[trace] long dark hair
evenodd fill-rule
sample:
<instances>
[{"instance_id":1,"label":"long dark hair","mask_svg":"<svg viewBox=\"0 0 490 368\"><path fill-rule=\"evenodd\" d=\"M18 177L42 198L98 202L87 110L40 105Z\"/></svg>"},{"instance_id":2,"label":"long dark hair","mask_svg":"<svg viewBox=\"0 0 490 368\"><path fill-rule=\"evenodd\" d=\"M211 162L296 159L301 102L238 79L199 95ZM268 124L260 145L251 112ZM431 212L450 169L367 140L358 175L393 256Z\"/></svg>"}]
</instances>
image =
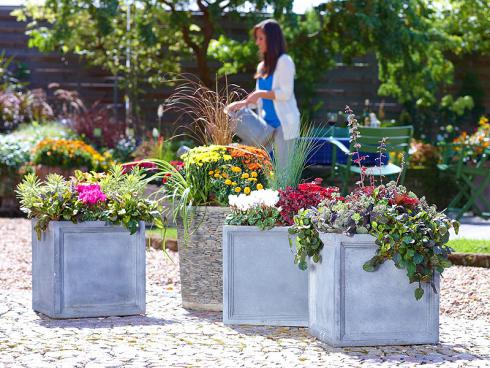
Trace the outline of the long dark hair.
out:
<instances>
[{"instance_id":1,"label":"long dark hair","mask_svg":"<svg viewBox=\"0 0 490 368\"><path fill-rule=\"evenodd\" d=\"M265 53L262 55L263 65L255 77L266 77L272 74L275 70L279 57L286 52L286 43L279 23L273 19L267 19L254 26L253 30L253 34L256 39L257 35L257 31L258 29L262 30L265 35L267 49Z\"/></svg>"}]
</instances>

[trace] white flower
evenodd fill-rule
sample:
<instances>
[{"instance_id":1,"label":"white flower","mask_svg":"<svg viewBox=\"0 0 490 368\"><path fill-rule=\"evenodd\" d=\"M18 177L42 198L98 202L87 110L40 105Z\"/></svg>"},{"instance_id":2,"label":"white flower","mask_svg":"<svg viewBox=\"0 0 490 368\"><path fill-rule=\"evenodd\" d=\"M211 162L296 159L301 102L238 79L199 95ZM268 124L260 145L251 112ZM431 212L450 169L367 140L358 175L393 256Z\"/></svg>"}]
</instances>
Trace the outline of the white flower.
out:
<instances>
[{"instance_id":1,"label":"white flower","mask_svg":"<svg viewBox=\"0 0 490 368\"><path fill-rule=\"evenodd\" d=\"M253 191L248 195L242 194L238 195L229 195L229 202L230 206L237 210L242 211L246 211L254 207L260 206L269 207L275 207L275 206L279 200L279 193L276 191L268 189L262 190Z\"/></svg>"}]
</instances>

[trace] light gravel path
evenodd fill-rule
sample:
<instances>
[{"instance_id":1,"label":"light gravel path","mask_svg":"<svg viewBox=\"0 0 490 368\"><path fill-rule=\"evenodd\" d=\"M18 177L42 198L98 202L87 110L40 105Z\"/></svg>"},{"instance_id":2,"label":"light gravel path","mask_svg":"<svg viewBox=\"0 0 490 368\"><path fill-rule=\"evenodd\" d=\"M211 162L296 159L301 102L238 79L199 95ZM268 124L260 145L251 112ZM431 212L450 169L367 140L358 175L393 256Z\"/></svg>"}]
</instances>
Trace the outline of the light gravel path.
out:
<instances>
[{"instance_id":1,"label":"light gravel path","mask_svg":"<svg viewBox=\"0 0 490 368\"><path fill-rule=\"evenodd\" d=\"M490 270L473 268L453 267L445 272L441 287L441 318L440 345L379 347L373 348L332 348L309 336L305 328L241 327L223 326L220 313L187 311L180 306L177 256L171 253L172 262L158 251L149 250L147 254L147 316L70 320L52 320L31 311L30 272L30 226L27 220L0 219L0 367L180 367L294 367L298 366L345 367L393 366L410 367L419 365L449 367L490 367Z\"/></svg>"}]
</instances>

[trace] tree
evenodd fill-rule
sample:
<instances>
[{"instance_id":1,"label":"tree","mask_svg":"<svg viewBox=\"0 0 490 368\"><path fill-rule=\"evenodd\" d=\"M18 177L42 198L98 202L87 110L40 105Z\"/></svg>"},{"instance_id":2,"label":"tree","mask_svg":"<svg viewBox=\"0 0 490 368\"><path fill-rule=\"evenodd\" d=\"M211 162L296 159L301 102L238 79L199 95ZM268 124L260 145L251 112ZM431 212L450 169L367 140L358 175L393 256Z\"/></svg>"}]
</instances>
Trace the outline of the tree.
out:
<instances>
[{"instance_id":1,"label":"tree","mask_svg":"<svg viewBox=\"0 0 490 368\"><path fill-rule=\"evenodd\" d=\"M137 129L140 115L139 99L144 85L158 86L166 80L164 72L176 72L180 71L179 56L175 51L178 47L179 32L174 30L170 33L166 24L170 22L170 16L166 10L150 1L103 0L96 2L88 0L47 0L43 5L29 4L14 13L19 21L28 21L29 47L36 47L41 51L59 51L63 53L74 53L81 56L92 65L100 66L119 78L121 86L126 89L127 117Z\"/></svg>"}]
</instances>

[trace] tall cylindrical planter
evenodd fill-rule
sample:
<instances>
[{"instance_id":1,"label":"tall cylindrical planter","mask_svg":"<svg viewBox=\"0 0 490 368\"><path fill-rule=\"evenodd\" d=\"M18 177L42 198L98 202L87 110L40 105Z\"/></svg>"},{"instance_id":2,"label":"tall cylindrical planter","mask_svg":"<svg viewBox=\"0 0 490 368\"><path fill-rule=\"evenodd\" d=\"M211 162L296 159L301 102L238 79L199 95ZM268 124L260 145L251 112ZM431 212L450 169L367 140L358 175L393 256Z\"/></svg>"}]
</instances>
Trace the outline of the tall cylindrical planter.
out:
<instances>
[{"instance_id":1,"label":"tall cylindrical planter","mask_svg":"<svg viewBox=\"0 0 490 368\"><path fill-rule=\"evenodd\" d=\"M375 254L376 250L375 238L370 235L355 235L351 237L338 234L320 234L324 246L321 252L321 262L309 264L309 332L320 340L336 347L353 346L432 344L438 343L439 333L439 295L427 284L423 284L424 294L420 300L415 300L414 291L418 286L417 282L410 285L405 270L396 268L392 261L386 261L375 272L365 272L361 266ZM434 283L439 290L439 278L437 273Z\"/></svg>"},{"instance_id":2,"label":"tall cylindrical planter","mask_svg":"<svg viewBox=\"0 0 490 368\"><path fill-rule=\"evenodd\" d=\"M190 226L190 237L185 245L182 219L178 220L179 261L180 265L181 291L183 307L187 309L207 311L222 311L223 294L222 231L226 216L230 213L230 209L226 207L194 207L193 212L193 220Z\"/></svg>"}]
</instances>

